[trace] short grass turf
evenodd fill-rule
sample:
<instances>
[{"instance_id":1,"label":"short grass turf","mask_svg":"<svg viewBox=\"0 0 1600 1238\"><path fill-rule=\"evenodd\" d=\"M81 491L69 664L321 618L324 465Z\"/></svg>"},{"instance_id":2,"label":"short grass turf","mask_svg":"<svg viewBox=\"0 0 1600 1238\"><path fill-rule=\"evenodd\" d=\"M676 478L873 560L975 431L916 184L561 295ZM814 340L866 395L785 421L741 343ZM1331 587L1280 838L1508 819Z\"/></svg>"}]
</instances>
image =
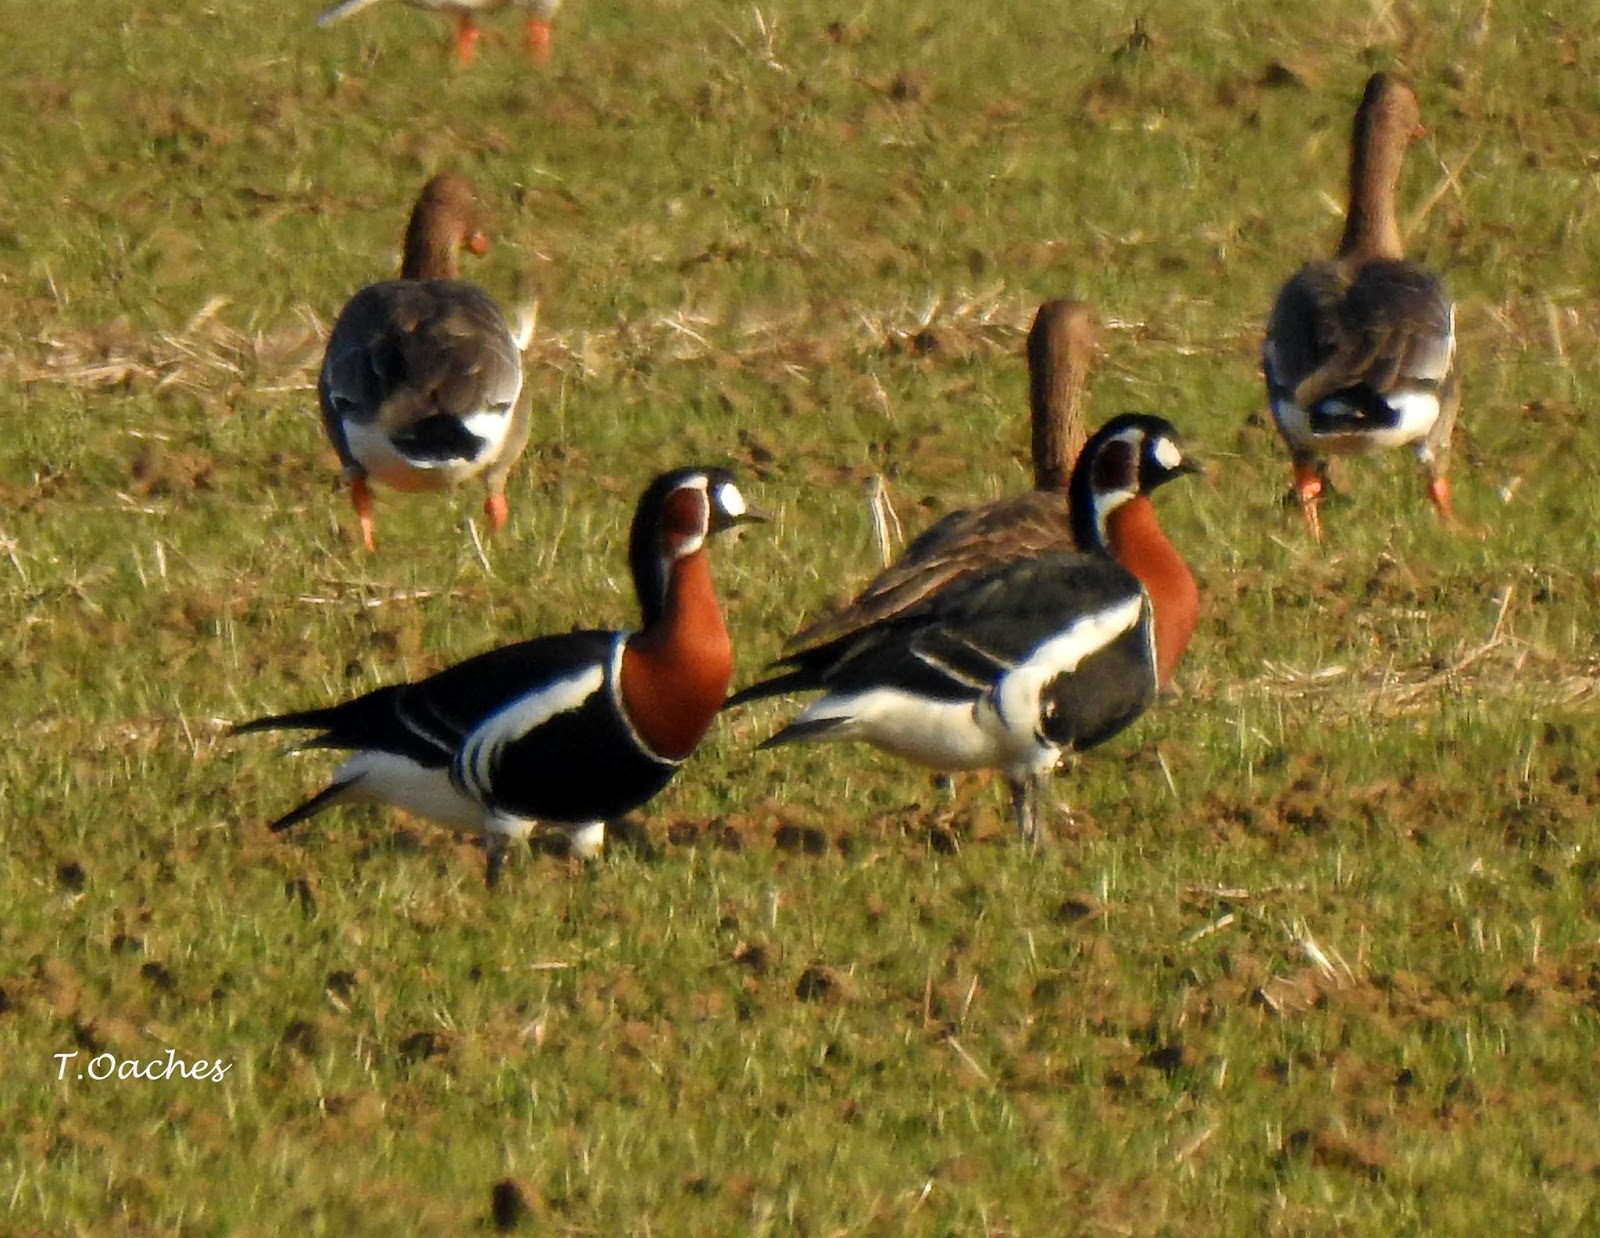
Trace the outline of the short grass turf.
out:
<instances>
[{"instance_id":1,"label":"short grass turf","mask_svg":"<svg viewBox=\"0 0 1600 1238\"><path fill-rule=\"evenodd\" d=\"M12 12L0 112L0 379L8 431L0 439L0 943L0 1228L17 1233L1092 1233L1592 1233L1600 1184L1600 862L1596 858L1596 437L1600 17L1579 3L868 5L574 1L560 16L551 68L526 68L511 15L491 19L477 66L453 66L442 21L398 4L319 32L313 5L63 0L34 21ZM592 867L530 852L491 896L476 847L386 811L333 812L280 839L263 824L321 785L331 760L225 734L229 722L373 688L531 633L632 619L622 545L634 497L656 469L700 460L734 465L773 523L714 554L745 680L807 615L849 594L876 566L863 485L880 475L909 532L948 509L1026 486L1022 333L1039 299L1088 296L1106 323L1093 414L1153 408L1176 422L1211 472L1160 495L1161 516L1202 580L1207 610L1173 697L1052 785L1048 853L1017 846L999 789L973 776L950 787L858 748L753 751L785 713L767 704L728 718L636 824L641 842ZM1453 474L1470 538L1438 529L1402 454L1351 463L1319 547L1281 501L1289 469L1263 410L1255 350L1277 283L1336 238L1350 112L1374 67L1413 77L1430 134L1410 151L1401 196L1413 254L1442 271L1457 296L1466 397ZM534 445L511 481L512 522L480 558L465 527L479 496L379 497L379 554L359 554L311 390L323 331L351 290L391 271L414 190L444 168L478 184L497 245L470 273L503 299L538 296ZM164 1070L169 1054L223 1078L93 1079L113 1062Z\"/></svg>"}]
</instances>

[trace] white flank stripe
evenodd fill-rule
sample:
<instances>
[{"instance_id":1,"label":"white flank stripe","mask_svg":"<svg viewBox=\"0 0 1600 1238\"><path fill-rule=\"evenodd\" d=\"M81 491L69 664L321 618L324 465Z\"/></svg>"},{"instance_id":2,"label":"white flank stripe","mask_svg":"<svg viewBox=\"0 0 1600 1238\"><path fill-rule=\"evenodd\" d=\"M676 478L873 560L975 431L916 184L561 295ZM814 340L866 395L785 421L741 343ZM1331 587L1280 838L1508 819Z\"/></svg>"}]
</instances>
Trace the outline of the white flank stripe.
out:
<instances>
[{"instance_id":1,"label":"white flank stripe","mask_svg":"<svg viewBox=\"0 0 1600 1238\"><path fill-rule=\"evenodd\" d=\"M1082 661L1134 627L1140 619L1145 603L1143 592L1121 603L1078 619L1064 631L1042 643L1015 669L1002 676L989 696L1002 724L1009 729L1033 734L1039 725L1041 694L1046 685L1061 675L1075 671Z\"/></svg>"},{"instance_id":2,"label":"white flank stripe","mask_svg":"<svg viewBox=\"0 0 1600 1238\"><path fill-rule=\"evenodd\" d=\"M483 812L480 805L461 793L451 781L448 768L427 768L399 754L364 749L354 754L341 765L334 777L335 782L356 779L344 799L382 803L398 807L412 814L459 831L477 831L483 826Z\"/></svg>"},{"instance_id":3,"label":"white flank stripe","mask_svg":"<svg viewBox=\"0 0 1600 1238\"><path fill-rule=\"evenodd\" d=\"M519 698L482 722L466 739L457 758L458 775L469 790L480 797L487 798L493 766L500 750L530 733L557 715L581 708L604 684L606 676L604 665L592 664L575 673Z\"/></svg>"}]
</instances>

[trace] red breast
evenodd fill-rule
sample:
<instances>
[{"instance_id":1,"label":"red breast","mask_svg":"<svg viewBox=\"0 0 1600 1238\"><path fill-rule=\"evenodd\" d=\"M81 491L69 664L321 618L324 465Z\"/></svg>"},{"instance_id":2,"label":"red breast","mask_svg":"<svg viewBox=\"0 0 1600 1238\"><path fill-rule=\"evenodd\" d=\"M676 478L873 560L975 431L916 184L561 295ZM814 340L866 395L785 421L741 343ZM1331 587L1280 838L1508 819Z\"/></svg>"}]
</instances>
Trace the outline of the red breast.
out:
<instances>
[{"instance_id":1,"label":"red breast","mask_svg":"<svg viewBox=\"0 0 1600 1238\"><path fill-rule=\"evenodd\" d=\"M1153 601L1158 685L1165 688L1188 645L1197 624L1200 594L1190 569L1160 527L1150 498L1140 495L1121 504L1107 519L1107 538L1111 555L1139 580Z\"/></svg>"},{"instance_id":2,"label":"red breast","mask_svg":"<svg viewBox=\"0 0 1600 1238\"><path fill-rule=\"evenodd\" d=\"M708 557L702 549L672 562L665 609L654 625L630 638L624 651L620 675L621 701L633 726L654 753L671 761L687 758L709 728L725 700L733 671L732 648L712 583Z\"/></svg>"}]
</instances>

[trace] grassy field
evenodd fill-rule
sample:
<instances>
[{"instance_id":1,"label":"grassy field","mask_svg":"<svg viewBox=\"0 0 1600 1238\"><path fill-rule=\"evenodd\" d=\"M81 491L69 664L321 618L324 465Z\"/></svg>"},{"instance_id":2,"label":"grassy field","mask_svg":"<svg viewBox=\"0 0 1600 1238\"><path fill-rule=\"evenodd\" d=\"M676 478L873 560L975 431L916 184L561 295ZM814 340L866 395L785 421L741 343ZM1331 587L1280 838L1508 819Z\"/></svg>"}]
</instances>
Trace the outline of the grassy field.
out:
<instances>
[{"instance_id":1,"label":"grassy field","mask_svg":"<svg viewBox=\"0 0 1600 1238\"><path fill-rule=\"evenodd\" d=\"M9 1233L470 1233L518 1223L544 1233L1591 1233L1600 1222L1600 739L1598 439L1586 421L1600 378L1600 15L1577 1L1123 5L570 2L546 73L527 70L509 16L491 21L478 66L452 66L440 21L402 6L320 32L313 2L62 0L31 25L12 4L0 121L0 367L7 431L0 443L0 943L0 1230ZM948 508L1027 486L1023 331L1041 297L1091 298L1108 324L1092 412L1161 411L1212 467L1157 501L1202 582L1207 608L1174 697L1053 785L1054 849L1036 858L1015 843L1002 790L972 777L946 793L921 772L853 748L754 752L784 715L770 704L728 718L639 823L649 842L590 866L532 853L489 895L475 847L387 811L335 812L280 839L263 824L323 783L330 760L225 735L230 722L365 690L535 632L632 620L623 542L636 493L663 466L728 462L774 523L715 554L744 682L806 616L863 583L877 565L862 485L881 473L910 531ZM1320 547L1281 503L1289 467L1263 411L1255 350L1277 283L1337 239L1350 111L1375 66L1412 76L1428 127L1401 186L1413 255L1443 270L1458 300L1466 394L1454 472L1458 508L1483 539L1442 533L1403 454L1351 464ZM312 389L322 333L350 291L393 270L409 200L429 173L466 173L488 204L496 246L470 273L499 297L537 293L534 444L510 484L512 521L481 562L464 527L480 495L379 496L379 554L360 553ZM221 1080L80 1080L90 1060L165 1061L217 1061Z\"/></svg>"}]
</instances>

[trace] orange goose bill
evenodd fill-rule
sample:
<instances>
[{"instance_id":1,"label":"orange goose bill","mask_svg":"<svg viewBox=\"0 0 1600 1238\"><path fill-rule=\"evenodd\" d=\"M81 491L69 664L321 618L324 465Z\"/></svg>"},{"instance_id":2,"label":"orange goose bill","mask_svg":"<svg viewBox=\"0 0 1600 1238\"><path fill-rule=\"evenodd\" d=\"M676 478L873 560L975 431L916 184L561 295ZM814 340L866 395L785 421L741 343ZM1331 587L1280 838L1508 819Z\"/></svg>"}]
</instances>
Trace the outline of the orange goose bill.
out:
<instances>
[{"instance_id":1,"label":"orange goose bill","mask_svg":"<svg viewBox=\"0 0 1600 1238\"><path fill-rule=\"evenodd\" d=\"M526 447L531 430L529 409L523 396L522 345L491 296L457 277L461 248L482 254L488 245L478 225L476 196L463 178L440 174L424 185L407 228L401 278L365 286L344 306L331 332L318 379L319 401L326 430L341 460L366 549L375 549L372 480L401 491L435 490L482 476L487 490L484 508L491 529L500 529L509 517L504 491L508 472Z\"/></svg>"},{"instance_id":2,"label":"orange goose bill","mask_svg":"<svg viewBox=\"0 0 1600 1238\"><path fill-rule=\"evenodd\" d=\"M1032 845L1043 837L1037 804L1040 785L1067 751L1087 749L1117 734L1141 715L1174 672L1196 625L1200 598L1191 572L1159 526L1149 495L1160 486L1199 467L1184 453L1176 430L1162 418L1130 413L1111 420L1089 439L1073 469L1070 491L1077 543L1084 551L1062 551L1014 561L936 591L915 606L873 625L781 660L787 669L734 695L728 706L783 693L817 691L824 693L761 747L811 740L858 740L939 771L997 769L1007 778L1019 832Z\"/></svg>"},{"instance_id":3,"label":"orange goose bill","mask_svg":"<svg viewBox=\"0 0 1600 1238\"><path fill-rule=\"evenodd\" d=\"M1037 313L1026 344L1030 377L1031 433L1035 491L948 514L916 538L895 561L869 582L849 605L806 626L786 643L785 656L830 643L909 609L937 591L1010 562L1075 547L1067 482L1086 437L1083 408L1088 372L1098 345L1093 310L1077 299L1045 302Z\"/></svg>"},{"instance_id":4,"label":"orange goose bill","mask_svg":"<svg viewBox=\"0 0 1600 1238\"><path fill-rule=\"evenodd\" d=\"M1425 473L1429 498L1446 525L1456 524L1447 479L1450 445L1460 400L1453 305L1439 277L1406 259L1395 211L1395 194L1407 144L1422 131L1416 98L1404 80L1385 72L1370 78L1354 121L1349 170L1349 205L1344 232L1334 259L1307 264L1284 285L1271 312L1261 354L1271 413L1292 456L1295 494L1314 538L1322 537L1318 502L1327 484L1327 456L1400 446L1412 447Z\"/></svg>"},{"instance_id":5,"label":"orange goose bill","mask_svg":"<svg viewBox=\"0 0 1600 1238\"><path fill-rule=\"evenodd\" d=\"M539 821L563 828L581 851L599 848L605 823L645 803L666 785L693 751L722 706L733 670L732 649L712 583L706 542L720 532L761 518L749 512L731 473L717 467L676 469L653 480L638 503L630 536L629 559L642 617L638 631L578 630L490 650L417 682L388 686L338 705L265 717L237 726L234 733L281 729L318 730L303 746L350 751L326 788L271 824L279 832L339 803L386 803L456 830L480 832L486 842L488 884L496 884L507 844L527 837Z\"/></svg>"},{"instance_id":6,"label":"orange goose bill","mask_svg":"<svg viewBox=\"0 0 1600 1238\"><path fill-rule=\"evenodd\" d=\"M454 47L457 60L464 65L474 62L482 32L477 20L478 15L509 7L516 7L527 11L529 15L525 20L524 34L530 59L540 68L548 63L553 33L553 20L562 0L405 0L413 7L438 11L452 20L454 27ZM373 6L380 0L346 0L318 17L318 27L332 25Z\"/></svg>"}]
</instances>

